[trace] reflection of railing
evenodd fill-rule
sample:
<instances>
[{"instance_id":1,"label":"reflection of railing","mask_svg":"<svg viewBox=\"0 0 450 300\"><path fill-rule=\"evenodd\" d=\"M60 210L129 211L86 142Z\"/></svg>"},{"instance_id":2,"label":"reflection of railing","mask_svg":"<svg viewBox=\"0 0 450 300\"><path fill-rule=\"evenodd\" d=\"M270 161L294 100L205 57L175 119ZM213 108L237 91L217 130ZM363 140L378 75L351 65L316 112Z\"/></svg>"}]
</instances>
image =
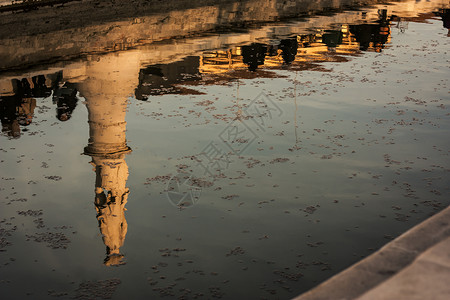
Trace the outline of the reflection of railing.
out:
<instances>
[{"instance_id":1,"label":"reflection of railing","mask_svg":"<svg viewBox=\"0 0 450 300\"><path fill-rule=\"evenodd\" d=\"M58 4L62 4L75 1L81 1L79 0L22 0L18 1L0 1L0 12L28 10L32 10L42 6L49 6Z\"/></svg>"},{"instance_id":2,"label":"reflection of railing","mask_svg":"<svg viewBox=\"0 0 450 300\"><path fill-rule=\"evenodd\" d=\"M326 62L341 62L349 60L344 57L358 55L363 51L380 52L390 41L390 21L351 25L349 24L335 25L329 29L325 28L317 29L315 33L293 35L289 38L278 40L272 40L270 44L256 43L250 43L227 49L209 50L176 62L165 64L151 65L140 71L139 78L139 85L134 94L138 100L146 100L149 95L176 94L193 94L198 92L185 87L200 84L210 84L224 82L228 82L234 78L246 78L250 76L246 69L253 71L262 70L266 72L256 74L252 76L270 76L268 71L272 70L290 68L294 70L318 69L317 63Z\"/></svg>"},{"instance_id":3,"label":"reflection of railing","mask_svg":"<svg viewBox=\"0 0 450 300\"><path fill-rule=\"evenodd\" d=\"M208 51L203 53L200 57L200 70L202 74L220 74L232 70L248 68L243 61L241 50L241 46L228 50ZM303 62L322 62L334 59L330 55L330 46L326 44L323 39L324 34L321 32L316 34L302 35L297 35L297 43L298 47L295 51L295 57L291 64L295 64ZM332 51L334 55L350 55L359 52L359 44L353 34L349 32L349 25L343 25L340 31L342 34L342 40L336 45ZM264 61L260 68L276 68L280 67L284 64L281 47L266 45L267 49ZM375 47L371 44L365 51L375 51Z\"/></svg>"}]
</instances>

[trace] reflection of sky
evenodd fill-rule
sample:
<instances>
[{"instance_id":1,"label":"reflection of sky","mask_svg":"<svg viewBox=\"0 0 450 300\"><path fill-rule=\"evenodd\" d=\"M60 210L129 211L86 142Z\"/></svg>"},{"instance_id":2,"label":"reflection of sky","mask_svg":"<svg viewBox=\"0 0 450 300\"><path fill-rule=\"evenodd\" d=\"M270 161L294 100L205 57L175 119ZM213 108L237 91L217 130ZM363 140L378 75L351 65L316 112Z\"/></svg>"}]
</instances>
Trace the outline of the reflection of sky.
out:
<instances>
[{"instance_id":1,"label":"reflection of sky","mask_svg":"<svg viewBox=\"0 0 450 300\"><path fill-rule=\"evenodd\" d=\"M203 191L198 205L180 212L166 200L164 183L144 184L147 178L174 173L179 163L193 164L185 156L196 155L226 127L229 121L213 118L212 114L234 115L229 108L235 104L237 85L201 88L208 94L191 96L170 95L151 98L146 102L131 100L127 117L127 140L133 151L126 159L130 172L127 186L131 189L126 215L129 227L123 250L128 264L119 268L105 268L102 264L104 253L93 204L95 175L88 156L80 155L88 141L87 110L80 103L71 119L64 123L57 122L51 99L38 99L38 103L52 108L36 115L29 132L40 131L37 135L25 135L15 141L2 137L1 147L7 151L0 154L2 177L15 177L10 181L2 180L1 198L28 198L28 202L2 205L1 218L16 216L19 228L13 237L14 245L0 256L3 262L13 256L18 259L2 269L12 282L30 282L23 291L42 291L35 296L45 297L47 289L70 291L76 289L80 281L118 277L123 280L116 297L132 296L139 299L154 288L147 284L147 277L157 278L165 287L179 277L187 277L176 286L198 290L219 284L231 298L247 298L271 295L258 289L262 283L272 284L277 277L272 270L290 267L290 273L301 272L306 276L290 285L294 291L288 294L279 289L277 297L286 298L315 285L314 280L323 280L386 242L384 235L397 235L426 217L433 209L418 203L423 200L435 200L448 205L447 172L432 165L448 167L448 108L439 108L440 103L448 107L447 83L448 69L442 61L449 42L439 21L428 25L410 23L408 33L394 36L393 46L382 55L371 53L344 63L327 63L332 73L282 71L288 78L243 80L239 88L240 103L248 103L262 91L272 96L284 114L273 120L266 132L256 131L258 138L240 158L235 157L225 175L236 178L241 170L246 173L243 179L222 179ZM43 220L48 227L68 225L73 227L64 231L71 241L67 250L51 250L42 243L24 242L24 235L36 232L30 217L17 216L16 210L44 209ZM313 92L308 96L296 96L299 150L288 151L295 143L294 123L295 105L292 95L296 77L298 94ZM299 259L309 263L318 260L331 264L332 271L320 271L320 265L297 270L294 266ZM160 249L187 248L179 257L162 258ZM407 192L399 187L405 182L412 185L419 200L402 197ZM266 165L247 169L243 163L250 157L260 160ZM434 176L433 189L441 190L442 196L432 195L424 180ZM195 104L204 100L212 100L216 109L210 112ZM229 250L239 246L246 250L245 255L225 257ZM409 122L413 117L425 121L409 126L395 124L403 119ZM427 101L427 106L406 102L404 96ZM385 168L384 154L401 163ZM409 222L397 222L395 213L410 214ZM156 274L150 267L166 261L169 265ZM43 176L61 175L62 181L50 181ZM289 158L289 162L270 164L272 159ZM302 210L313 205L318 209L310 215ZM232 201L221 198L232 194L240 195ZM202 113L200 117L187 113L191 109ZM192 273L194 269L204 270L205 276ZM416 67L409 64L413 59L422 62ZM317 247L306 246L317 242L325 243ZM161 117L149 117L154 112L162 113ZM49 168L41 168L42 161L48 163ZM354 78L353 82L343 79L348 75ZM421 49L432 42L438 45ZM320 158L332 154L331 160ZM223 280L230 280L230 284L220 284ZM385 120L379 125L374 120ZM11 289L3 284L0 289ZM220 273L216 278L211 272ZM403 109L405 114L397 115Z\"/></svg>"}]
</instances>

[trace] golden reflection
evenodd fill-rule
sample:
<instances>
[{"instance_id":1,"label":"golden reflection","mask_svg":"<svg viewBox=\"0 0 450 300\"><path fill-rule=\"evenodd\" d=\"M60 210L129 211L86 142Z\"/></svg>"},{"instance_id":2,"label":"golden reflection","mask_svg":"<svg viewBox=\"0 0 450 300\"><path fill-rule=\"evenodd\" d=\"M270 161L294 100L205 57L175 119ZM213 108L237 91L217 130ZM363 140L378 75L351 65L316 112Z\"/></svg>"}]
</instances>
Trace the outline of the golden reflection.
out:
<instances>
[{"instance_id":1,"label":"golden reflection","mask_svg":"<svg viewBox=\"0 0 450 300\"><path fill-rule=\"evenodd\" d=\"M287 36L307 33L319 28L331 27L336 24L369 22L377 18L377 7L386 7L390 12L405 18L418 16L418 12L431 11L448 6L448 0L427 1L423 0L394 2L386 5L378 0L355 1L351 0L320 1L298 0L263 0L223 1L216 3L210 0L190 3L189 7L181 7L170 2L144 1L146 5L124 5L112 8L115 3L105 3L101 7L95 2L90 1L58 8L59 14L51 13L51 9L43 8L38 11L21 12L2 15L3 34L0 33L0 69L14 68L63 59L83 57L88 53L109 53L139 48L144 52L149 49L158 50L146 56L145 61L151 64L170 61L182 52L186 55L193 55L204 49L222 49L229 45L241 45L271 40L275 36ZM162 45L157 42L174 38L199 36L207 34L188 43L178 43ZM291 18L296 21L288 26L271 26L271 22ZM243 34L230 34L234 30L241 31L249 22L266 26L251 26ZM355 8L344 13L330 14L334 10L342 11L342 7ZM312 16L307 22L297 21L298 17L307 15ZM53 20L42 25L42 18ZM216 35L209 35L219 28L221 32ZM232 29L223 34L222 28ZM357 9L364 6L364 13ZM41 16L36 18L36 12Z\"/></svg>"},{"instance_id":2,"label":"golden reflection","mask_svg":"<svg viewBox=\"0 0 450 300\"><path fill-rule=\"evenodd\" d=\"M344 21L353 23L339 24L323 18L316 18L309 25L300 23L291 26L282 40L266 39L271 31L252 30L250 34L205 37L205 44L187 43L176 47L161 43L139 49L101 55L89 55L83 60L71 62L61 71L60 66L49 68L46 75L31 73L21 79L6 77L0 81L0 117L3 131L6 135L16 138L32 123L37 98L48 98L51 94L59 122L69 120L77 104L78 91L86 100L89 126L89 141L83 153L91 156L95 174L95 204L99 226L106 249L105 265L121 265L124 257L120 250L124 243L128 227L125 215L126 205L130 191L126 186L129 173L125 157L131 150L126 141L126 120L127 98L134 94L137 100L146 100L149 96L167 94L190 94L201 93L185 86L216 84L228 84L237 78L236 103L237 109L236 118L241 119L242 111L239 95L239 79L283 76L270 70L290 68L296 75L294 82L295 126L295 148L298 143L297 128L297 72L301 70L326 70L316 63L331 61L347 61L346 56L358 55L363 51L382 52L391 39L391 22L400 21L399 17L395 17L384 9L370 11L377 16L366 19L366 15L360 16L351 13ZM445 28L448 24L448 10L440 12ZM127 50L114 42L113 50ZM109 44L111 37L104 36L103 44ZM303 26L322 25L306 30ZM15 50L19 48L26 52L29 48L11 47ZM431 15L420 15L424 20ZM132 33L139 35L140 31L136 30ZM60 39L46 39L54 42ZM88 49L98 49L92 45Z\"/></svg>"},{"instance_id":3,"label":"golden reflection","mask_svg":"<svg viewBox=\"0 0 450 300\"><path fill-rule=\"evenodd\" d=\"M200 57L200 66L199 70L202 75L218 75L241 69L246 69L253 71L260 69L278 69L291 66L295 69L311 69L315 67L311 62L342 61L344 56L357 54L361 51L370 51L381 52L390 41L390 25L391 19L387 15L387 10L379 10L377 22L351 25L344 24L335 29L326 29L320 30L316 33L295 35L290 38L286 38L275 44L267 44L255 43L226 50L204 51ZM222 78L216 78L217 82Z\"/></svg>"},{"instance_id":4,"label":"golden reflection","mask_svg":"<svg viewBox=\"0 0 450 300\"><path fill-rule=\"evenodd\" d=\"M126 123L125 119L127 106L127 97L131 95L137 83L138 70L133 63L133 59L127 55L105 57L87 65L85 72L86 78L78 84L80 93L86 98L86 104L88 111L89 135L89 143L84 150L84 154L91 156L96 177L95 186L95 204L99 226L106 249L105 265L111 266L124 264L124 255L119 252L124 243L128 227L125 215L125 206L128 200L129 190L126 186L129 173L127 164L125 160L125 155L131 152L131 148L127 146L126 135Z\"/></svg>"},{"instance_id":5,"label":"golden reflection","mask_svg":"<svg viewBox=\"0 0 450 300\"><path fill-rule=\"evenodd\" d=\"M284 39L274 45L254 43L229 49L206 52L199 56L190 56L180 61L167 64L151 65L141 70L138 52L129 52L119 55L109 55L90 60L82 69L65 75L79 80L77 86L79 91L86 99L89 127L89 141L83 152L92 157L92 163L96 175L95 190L95 203L98 223L106 249L105 265L110 266L124 264L124 256L120 250L124 243L128 228L125 215L126 205L130 191L126 186L129 173L125 155L131 151L126 142L126 121L127 97L134 93L138 99L144 100L149 96L157 94L176 93L181 91L178 85L204 83L208 74L218 77L239 69L253 72L261 68L273 69L298 66L305 63L334 60L336 56L369 49L361 49L361 34L367 34L376 52L377 42L383 45L388 41L384 38L389 35L389 22L385 14L381 14L384 20L377 24L348 26L344 25L336 29L321 31L315 34L299 35ZM239 79L236 103L238 107L237 118L240 118L239 91ZM234 73L238 76L242 73Z\"/></svg>"},{"instance_id":6,"label":"golden reflection","mask_svg":"<svg viewBox=\"0 0 450 300\"><path fill-rule=\"evenodd\" d=\"M252 43L225 50L205 51L199 56L199 71L202 83L211 84L217 84L232 79L245 78L251 76L241 71L247 69L253 72L259 71L257 77L272 77L277 75L262 71L266 71L289 68L293 70L321 70L317 63L332 61L336 62L347 61L346 56L358 55L363 51L381 52L390 42L391 34L390 29L392 17L388 17L386 9L378 10L378 20L371 23L358 23L353 25L345 24L337 26L331 29L321 29L314 33L292 35L273 44Z\"/></svg>"},{"instance_id":7,"label":"golden reflection","mask_svg":"<svg viewBox=\"0 0 450 300\"><path fill-rule=\"evenodd\" d=\"M100 231L102 233L103 241L106 246L106 252L105 265L118 265L123 264L123 256L120 252L120 247L123 246L128 227L125 216L125 206L128 200L129 190L126 186L128 175L128 167L125 160L125 154L132 151L126 144L125 133L126 124L125 119L125 114L123 106L126 106L126 99L121 103L112 106L107 100L97 104L95 100L87 99L87 106L89 113L89 124L90 132L89 145L85 148L84 153L92 157L91 165L92 163L96 175L95 188L95 204ZM116 118L109 118L114 115Z\"/></svg>"},{"instance_id":8,"label":"golden reflection","mask_svg":"<svg viewBox=\"0 0 450 300\"><path fill-rule=\"evenodd\" d=\"M120 252L120 248L123 246L128 227L125 215L125 206L128 200L129 190L126 186L126 182L128 177L128 167L124 158L124 153L110 157L102 156L93 156L91 164L94 166L94 170L96 174L95 193L95 205L97 213L97 219L106 249L106 257L104 263L106 266L123 264L123 256Z\"/></svg>"}]
</instances>

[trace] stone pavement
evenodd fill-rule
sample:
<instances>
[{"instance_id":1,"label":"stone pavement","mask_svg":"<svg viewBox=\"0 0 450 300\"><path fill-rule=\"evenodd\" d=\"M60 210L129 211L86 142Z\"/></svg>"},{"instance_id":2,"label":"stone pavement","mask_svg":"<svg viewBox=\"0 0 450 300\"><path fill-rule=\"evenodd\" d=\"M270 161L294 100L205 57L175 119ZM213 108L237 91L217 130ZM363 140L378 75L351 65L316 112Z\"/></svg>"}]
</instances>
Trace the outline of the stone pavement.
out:
<instances>
[{"instance_id":1,"label":"stone pavement","mask_svg":"<svg viewBox=\"0 0 450 300\"><path fill-rule=\"evenodd\" d=\"M416 226L389 243L373 254L338 274L311 290L299 296L294 300L321 300L330 299L334 300L355 299L362 300L389 299L402 300L427 299L446 300L450 299L450 207L447 208Z\"/></svg>"}]
</instances>

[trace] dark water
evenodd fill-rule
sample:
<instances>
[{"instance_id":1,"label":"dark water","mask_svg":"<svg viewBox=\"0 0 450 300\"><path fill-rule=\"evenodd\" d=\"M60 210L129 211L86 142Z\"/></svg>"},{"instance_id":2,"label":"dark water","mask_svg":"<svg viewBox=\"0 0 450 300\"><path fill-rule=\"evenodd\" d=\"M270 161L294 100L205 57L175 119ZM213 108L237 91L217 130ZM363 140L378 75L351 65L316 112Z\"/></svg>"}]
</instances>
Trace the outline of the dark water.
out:
<instances>
[{"instance_id":1,"label":"dark water","mask_svg":"<svg viewBox=\"0 0 450 300\"><path fill-rule=\"evenodd\" d=\"M0 73L2 134L0 138L0 289L3 299L46 299L50 298L105 299L152 299L164 297L171 299L289 299L311 288L378 249L393 238L450 204L449 197L449 59L448 14L442 1L414 1L337 13L241 28L229 28L188 38L176 38L103 53L81 51L78 57L68 59L48 49L46 62L36 55L36 63L26 62L27 69L5 69ZM61 46L71 53L70 38Z\"/></svg>"}]
</instances>

